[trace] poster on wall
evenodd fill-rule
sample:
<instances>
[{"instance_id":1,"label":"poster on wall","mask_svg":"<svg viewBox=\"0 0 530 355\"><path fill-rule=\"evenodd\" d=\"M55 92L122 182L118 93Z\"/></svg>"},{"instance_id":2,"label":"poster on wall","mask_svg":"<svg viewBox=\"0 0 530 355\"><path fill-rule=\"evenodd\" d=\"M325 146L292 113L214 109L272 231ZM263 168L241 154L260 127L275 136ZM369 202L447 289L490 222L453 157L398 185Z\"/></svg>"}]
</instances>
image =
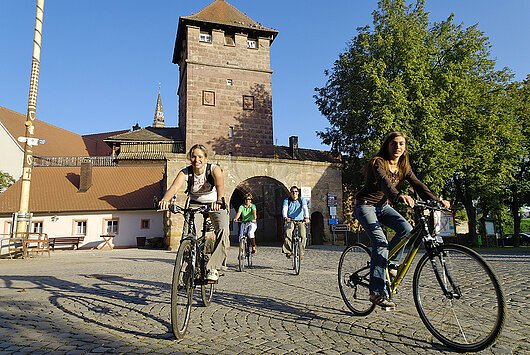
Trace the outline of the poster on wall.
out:
<instances>
[{"instance_id":1,"label":"poster on wall","mask_svg":"<svg viewBox=\"0 0 530 355\"><path fill-rule=\"evenodd\" d=\"M454 222L453 215L450 213L440 211L436 211L434 214L434 234L439 235L443 237L455 237L455 227Z\"/></svg>"}]
</instances>

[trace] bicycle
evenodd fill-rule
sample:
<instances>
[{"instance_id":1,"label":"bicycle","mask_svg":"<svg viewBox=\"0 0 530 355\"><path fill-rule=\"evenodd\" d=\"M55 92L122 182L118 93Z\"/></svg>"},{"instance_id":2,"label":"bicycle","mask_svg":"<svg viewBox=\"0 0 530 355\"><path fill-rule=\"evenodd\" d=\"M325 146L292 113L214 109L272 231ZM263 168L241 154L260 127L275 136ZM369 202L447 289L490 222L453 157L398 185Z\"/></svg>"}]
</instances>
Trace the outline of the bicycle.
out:
<instances>
[{"instance_id":1,"label":"bicycle","mask_svg":"<svg viewBox=\"0 0 530 355\"><path fill-rule=\"evenodd\" d=\"M205 250L206 246L206 233L208 229L206 219L210 210L210 205L183 208L172 203L169 207L170 212L183 214L185 219L185 232L182 237L178 251L174 267L171 291L171 321L173 333L177 339L182 339L187 332L190 316L194 290L197 285L200 285L201 291L202 303L206 308L210 305L214 294L215 282L207 280L207 271L206 266L209 258L208 254ZM195 225L195 214L202 214L205 219L202 230L201 235L197 236Z\"/></svg>"},{"instance_id":2,"label":"bicycle","mask_svg":"<svg viewBox=\"0 0 530 355\"><path fill-rule=\"evenodd\" d=\"M251 222L235 221L242 224L243 232L243 236L239 238L239 252L238 257L239 267L239 271L243 271L245 262L246 259L248 269L251 268L253 264L252 244L249 235L249 230Z\"/></svg>"},{"instance_id":3,"label":"bicycle","mask_svg":"<svg viewBox=\"0 0 530 355\"><path fill-rule=\"evenodd\" d=\"M425 253L418 262L413 275L413 295L416 308L422 321L429 331L442 343L459 351L478 351L486 348L496 340L503 327L506 314L506 307L502 289L494 272L484 259L477 253L469 248L454 244L444 244L440 236L432 236L425 214L425 210L447 212L452 210L441 207L435 202L426 202L416 201L414 209L416 223L412 231L401 240L396 247L389 251L389 261L402 248L409 246L409 250L403 262L397 269L397 274L391 278L387 266L386 275L386 286L390 297L396 294L399 286L410 268L421 245L425 247ZM377 307L369 301L369 291L371 252L368 247L360 243L354 243L343 251L338 264L338 282L341 295L346 305L354 315L367 316Z\"/></svg>"},{"instance_id":4,"label":"bicycle","mask_svg":"<svg viewBox=\"0 0 530 355\"><path fill-rule=\"evenodd\" d=\"M292 268L297 276L300 272L301 263L302 247L303 249L302 243L300 239L299 232L299 223L302 221L292 221L292 220L286 223L294 223L292 235Z\"/></svg>"}]
</instances>

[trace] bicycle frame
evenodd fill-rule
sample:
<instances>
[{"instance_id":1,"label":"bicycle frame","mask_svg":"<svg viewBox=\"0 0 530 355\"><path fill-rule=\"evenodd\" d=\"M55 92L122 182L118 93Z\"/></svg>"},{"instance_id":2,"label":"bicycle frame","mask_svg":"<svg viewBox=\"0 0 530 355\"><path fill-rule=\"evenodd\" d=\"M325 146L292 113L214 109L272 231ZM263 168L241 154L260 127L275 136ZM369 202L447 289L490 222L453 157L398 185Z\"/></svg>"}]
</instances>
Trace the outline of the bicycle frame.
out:
<instances>
[{"instance_id":1,"label":"bicycle frame","mask_svg":"<svg viewBox=\"0 0 530 355\"><path fill-rule=\"evenodd\" d=\"M431 234L427 220L424 213L424 208L419 206L414 207L415 215L415 226L412 231L405 236L393 249L389 251L388 258L389 260L410 242L411 246L404 259L404 261L397 270L397 275L391 283L390 278L387 268L386 276L390 286L390 291L393 295L397 293L397 289L401 283L410 268L417 253L422 243L424 244L427 252L431 257L437 254L436 247L440 242L434 237ZM449 294L441 279L438 271L435 267L435 273L440 285L446 294Z\"/></svg>"}]
</instances>

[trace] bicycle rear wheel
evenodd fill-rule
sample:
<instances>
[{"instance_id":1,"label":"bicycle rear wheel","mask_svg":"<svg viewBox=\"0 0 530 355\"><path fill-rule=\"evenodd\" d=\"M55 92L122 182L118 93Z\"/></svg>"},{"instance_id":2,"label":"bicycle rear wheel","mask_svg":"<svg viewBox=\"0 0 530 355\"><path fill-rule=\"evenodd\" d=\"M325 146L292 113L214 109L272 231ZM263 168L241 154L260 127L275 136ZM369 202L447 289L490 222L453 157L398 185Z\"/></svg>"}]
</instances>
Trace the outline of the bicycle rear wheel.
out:
<instances>
[{"instance_id":1,"label":"bicycle rear wheel","mask_svg":"<svg viewBox=\"0 0 530 355\"><path fill-rule=\"evenodd\" d=\"M213 297L214 291L214 283L213 283L205 285L201 285L201 294L204 307L208 307L211 303Z\"/></svg>"},{"instance_id":2,"label":"bicycle rear wheel","mask_svg":"<svg viewBox=\"0 0 530 355\"><path fill-rule=\"evenodd\" d=\"M296 239L293 240L293 247L292 245L293 253L293 268L296 275L300 275L301 259L301 244L297 237Z\"/></svg>"},{"instance_id":3,"label":"bicycle rear wheel","mask_svg":"<svg viewBox=\"0 0 530 355\"><path fill-rule=\"evenodd\" d=\"M369 249L362 244L353 244L344 250L340 258L338 268L338 280L339 288L342 298L346 305L354 315L365 316L369 314L374 310L375 306L369 299L370 266L371 254Z\"/></svg>"},{"instance_id":4,"label":"bicycle rear wheel","mask_svg":"<svg viewBox=\"0 0 530 355\"><path fill-rule=\"evenodd\" d=\"M431 260L427 254L421 258L415 271L413 282L413 290L414 300L421 319L431 333L444 344L460 351L478 351L484 349L493 343L501 332L505 318L505 300L499 283L493 271L480 255L468 248L458 245L439 245L439 254ZM441 288L441 284L450 292L447 296Z\"/></svg>"},{"instance_id":5,"label":"bicycle rear wheel","mask_svg":"<svg viewBox=\"0 0 530 355\"><path fill-rule=\"evenodd\" d=\"M189 240L182 241L178 251L174 269L171 293L171 321L173 333L177 339L182 339L186 333L189 321L194 287L193 285L194 269L191 261L192 245Z\"/></svg>"}]
</instances>

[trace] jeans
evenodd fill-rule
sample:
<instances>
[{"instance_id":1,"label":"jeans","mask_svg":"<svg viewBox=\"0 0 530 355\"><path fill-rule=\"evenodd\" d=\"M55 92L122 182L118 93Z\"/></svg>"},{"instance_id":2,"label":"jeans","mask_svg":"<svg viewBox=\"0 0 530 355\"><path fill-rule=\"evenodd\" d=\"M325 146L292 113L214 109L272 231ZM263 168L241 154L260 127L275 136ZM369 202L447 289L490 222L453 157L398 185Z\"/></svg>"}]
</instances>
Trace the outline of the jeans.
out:
<instances>
[{"instance_id":1,"label":"jeans","mask_svg":"<svg viewBox=\"0 0 530 355\"><path fill-rule=\"evenodd\" d=\"M390 205L378 206L357 204L354 208L355 216L363 227L370 238L372 247L370 275L370 283L369 287L371 292L383 296L389 296L385 286L386 280L386 270L388 262L388 250L396 246L403 237L412 230L412 226L394 209ZM395 231L396 233L389 244L381 226L385 225ZM391 261L398 264L404 252L403 247Z\"/></svg>"},{"instance_id":2,"label":"jeans","mask_svg":"<svg viewBox=\"0 0 530 355\"><path fill-rule=\"evenodd\" d=\"M292 235L294 228L295 222L298 226L299 230L299 236L302 248L301 255L305 255L304 254L306 243L306 226L303 220L301 221L296 221L292 220L285 224L285 236L284 243L282 247L282 252L286 254L292 254Z\"/></svg>"}]
</instances>

